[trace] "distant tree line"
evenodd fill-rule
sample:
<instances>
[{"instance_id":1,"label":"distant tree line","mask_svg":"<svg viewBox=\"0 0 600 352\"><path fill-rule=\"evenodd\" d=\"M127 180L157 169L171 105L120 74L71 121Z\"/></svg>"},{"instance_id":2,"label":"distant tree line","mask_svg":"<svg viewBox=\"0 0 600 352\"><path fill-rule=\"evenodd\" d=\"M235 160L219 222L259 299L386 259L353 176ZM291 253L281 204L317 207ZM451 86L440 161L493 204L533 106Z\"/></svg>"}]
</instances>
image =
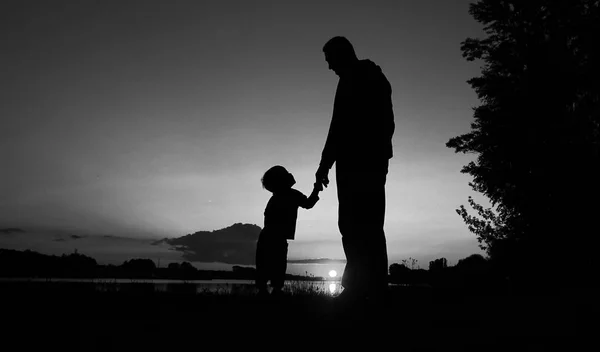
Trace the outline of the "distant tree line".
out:
<instances>
[{"instance_id":1,"label":"distant tree line","mask_svg":"<svg viewBox=\"0 0 600 352\"><path fill-rule=\"evenodd\" d=\"M478 290L483 290L488 289L496 291L503 290L507 288L506 278L502 276L501 272L495 269L493 262L479 254L473 254L459 260L455 266L448 266L447 258L440 258L430 261L428 270L419 267L416 259L411 258L403 260L399 263L391 264L389 268L389 279L390 283L403 285L426 285L437 288L470 288Z\"/></svg>"},{"instance_id":2,"label":"distant tree line","mask_svg":"<svg viewBox=\"0 0 600 352\"><path fill-rule=\"evenodd\" d=\"M187 261L169 263L166 267L158 267L152 259L137 258L124 261L121 265L100 265L91 257L75 252L59 256L42 254L31 250L20 251L0 248L0 278L27 278L50 279L56 278L141 279L206 280L216 279L254 280L256 271L255 267L233 266L231 271L219 270L199 270ZM508 282L506 276L496 262L479 254L473 254L458 261L456 265L449 266L446 258L440 258L430 261L428 270L421 268L415 258L409 258L389 266L389 283L414 286L423 285L446 288L502 289L506 289ZM287 280L325 280L321 277L286 274Z\"/></svg>"},{"instance_id":3,"label":"distant tree line","mask_svg":"<svg viewBox=\"0 0 600 352\"><path fill-rule=\"evenodd\" d=\"M44 254L29 250L22 251L6 249L0 249L0 278L100 278L107 279L113 278L128 279L162 279L195 280L228 279L251 280L255 279L255 267L233 266L231 271L219 270L200 270L194 267L190 262L184 261L180 263L170 263L167 267L159 268L153 260L140 258L126 260L120 265L100 265L94 258L76 252L59 256ZM320 280L320 277L308 277L287 274L287 279Z\"/></svg>"}]
</instances>

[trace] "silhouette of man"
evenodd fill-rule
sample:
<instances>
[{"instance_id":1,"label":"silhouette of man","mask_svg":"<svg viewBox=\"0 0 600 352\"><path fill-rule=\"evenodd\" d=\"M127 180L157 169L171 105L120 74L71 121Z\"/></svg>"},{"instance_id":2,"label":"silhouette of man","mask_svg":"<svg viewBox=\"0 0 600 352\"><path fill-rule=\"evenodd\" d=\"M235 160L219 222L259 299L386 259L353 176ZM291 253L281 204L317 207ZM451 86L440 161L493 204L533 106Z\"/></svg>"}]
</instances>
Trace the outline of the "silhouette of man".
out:
<instances>
[{"instance_id":1,"label":"silhouette of man","mask_svg":"<svg viewBox=\"0 0 600 352\"><path fill-rule=\"evenodd\" d=\"M339 205L338 212L338 225L347 262L342 279L344 290L341 296L352 300L370 297L380 297L386 292L388 284L387 279L388 265L386 241L384 230L385 206L385 186L389 162L393 154L392 139L395 127L390 84L379 66L367 59L359 61L351 44L344 36L331 38L324 46L323 51L329 68L339 76L339 80L334 101L333 113L327 138L322 153L320 164L316 173L316 181L326 187L329 183L328 174L331 167L336 163L336 179Z\"/></svg>"}]
</instances>

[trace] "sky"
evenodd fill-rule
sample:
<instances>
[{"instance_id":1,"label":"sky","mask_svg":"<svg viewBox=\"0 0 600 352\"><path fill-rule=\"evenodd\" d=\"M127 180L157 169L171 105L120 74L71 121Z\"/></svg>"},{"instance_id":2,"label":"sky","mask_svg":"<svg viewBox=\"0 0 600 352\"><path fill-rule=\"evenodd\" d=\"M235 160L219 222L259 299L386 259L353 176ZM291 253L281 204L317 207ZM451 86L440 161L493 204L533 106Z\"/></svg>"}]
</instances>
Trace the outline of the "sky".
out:
<instances>
[{"instance_id":1,"label":"sky","mask_svg":"<svg viewBox=\"0 0 600 352\"><path fill-rule=\"evenodd\" d=\"M329 125L338 77L328 67L321 48L332 36L347 36L360 59L370 59L380 65L392 86L396 128L387 183L386 233L390 261L416 257L425 268L427 261L444 255L450 263L479 251L476 239L454 210L476 195L468 185L470 177L459 172L472 156L456 154L444 144L452 137L469 132L477 96L466 81L480 74L480 65L463 59L459 44L468 37L483 37L482 26L468 14L468 0L352 1L121 1L8 1L0 15L0 38L3 48L0 58L0 158L0 228L21 228L27 232L0 235L0 247L37 250L47 252L71 251L74 245L100 262L148 254L173 261L180 257L177 252L140 245L144 239L174 238L198 231L213 231L238 223L263 224L263 212L270 195L260 184L261 175L272 165L283 165L295 176L297 190L310 193ZM337 198L333 168L330 173L330 184L313 210L299 209L296 239L290 246L290 259L344 258L337 222ZM121 238L130 245L105 244L101 239ZM89 243L67 241L85 235Z\"/></svg>"}]
</instances>

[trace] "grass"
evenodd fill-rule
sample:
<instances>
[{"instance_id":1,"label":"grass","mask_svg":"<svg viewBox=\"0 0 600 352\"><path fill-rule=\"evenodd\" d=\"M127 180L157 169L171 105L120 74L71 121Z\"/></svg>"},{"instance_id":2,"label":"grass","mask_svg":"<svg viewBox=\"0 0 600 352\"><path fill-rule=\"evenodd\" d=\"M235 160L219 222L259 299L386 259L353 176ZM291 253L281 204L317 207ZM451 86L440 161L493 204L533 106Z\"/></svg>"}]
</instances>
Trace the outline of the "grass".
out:
<instances>
[{"instance_id":1,"label":"grass","mask_svg":"<svg viewBox=\"0 0 600 352\"><path fill-rule=\"evenodd\" d=\"M557 290L548 295L514 296L473 293L463 290L450 290L421 287L392 287L389 300L380 310L367 306L354 306L338 309L333 296L306 283L290 285L281 299L259 299L251 287L192 293L183 289L179 292L157 292L145 283L132 284L129 290L112 290L98 291L88 284L65 283L30 283L21 285L4 284L0 288L2 294L4 334L7 342L14 338L29 342L62 341L57 336L85 350L111 350L117 347L130 348L135 351L186 348L200 348L211 341L219 340L223 349L237 344L248 349L257 343L262 346L278 346L273 338L280 337L289 341L284 346L329 348L325 345L310 345L317 341L341 348L346 342L352 347L357 340L370 341L371 347L394 345L394 349L455 351L470 350L548 350L543 348L557 345L557 340L576 345L598 328L597 318L600 311L595 292Z\"/></svg>"}]
</instances>

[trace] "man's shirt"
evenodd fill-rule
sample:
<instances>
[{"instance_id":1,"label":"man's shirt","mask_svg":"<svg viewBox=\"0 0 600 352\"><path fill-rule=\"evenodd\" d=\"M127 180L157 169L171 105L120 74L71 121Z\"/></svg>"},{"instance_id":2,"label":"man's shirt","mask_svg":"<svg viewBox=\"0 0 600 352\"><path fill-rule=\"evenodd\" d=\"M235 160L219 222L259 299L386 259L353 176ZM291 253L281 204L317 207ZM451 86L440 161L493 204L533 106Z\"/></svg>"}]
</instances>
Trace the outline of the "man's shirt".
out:
<instances>
[{"instance_id":1,"label":"man's shirt","mask_svg":"<svg viewBox=\"0 0 600 352\"><path fill-rule=\"evenodd\" d=\"M369 60L360 60L354 66L349 74L340 78L337 87L331 123L325 146L322 153L321 164L329 169L335 161L346 160L359 164L379 159L389 160L393 155L392 138L395 127L391 94L392 90L389 82L378 65Z\"/></svg>"}]
</instances>

